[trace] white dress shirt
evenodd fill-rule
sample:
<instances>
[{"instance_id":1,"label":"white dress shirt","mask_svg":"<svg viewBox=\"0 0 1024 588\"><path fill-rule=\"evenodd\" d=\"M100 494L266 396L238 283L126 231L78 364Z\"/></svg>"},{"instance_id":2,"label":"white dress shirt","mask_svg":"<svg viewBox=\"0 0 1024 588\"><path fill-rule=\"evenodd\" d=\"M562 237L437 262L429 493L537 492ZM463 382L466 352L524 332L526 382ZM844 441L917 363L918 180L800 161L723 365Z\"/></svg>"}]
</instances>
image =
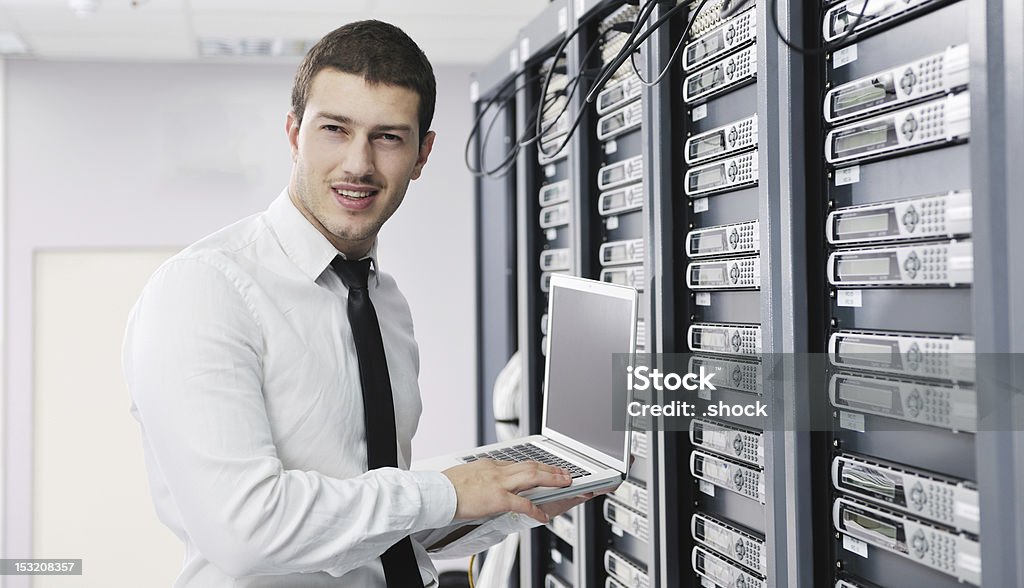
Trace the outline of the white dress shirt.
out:
<instances>
[{"instance_id":1,"label":"white dress shirt","mask_svg":"<svg viewBox=\"0 0 1024 588\"><path fill-rule=\"evenodd\" d=\"M129 318L123 350L124 371L132 399L131 414L140 422L150 487L158 516L185 544L185 558L175 587L384 587L379 556L401 537L410 534L425 586L436 583L437 574L425 549L455 529L456 491L441 472L410 472L411 442L421 413L417 349L410 310L392 277L380 272L375 250L369 293L379 319L394 397L399 467L367 471L363 406L356 352L347 317L347 290L329 265L338 252L299 211L284 191L265 212L249 217L200 240L162 265L147 283ZM506 536L534 525L529 518L507 515L488 521L436 554L458 558L484 549Z\"/></svg>"}]
</instances>

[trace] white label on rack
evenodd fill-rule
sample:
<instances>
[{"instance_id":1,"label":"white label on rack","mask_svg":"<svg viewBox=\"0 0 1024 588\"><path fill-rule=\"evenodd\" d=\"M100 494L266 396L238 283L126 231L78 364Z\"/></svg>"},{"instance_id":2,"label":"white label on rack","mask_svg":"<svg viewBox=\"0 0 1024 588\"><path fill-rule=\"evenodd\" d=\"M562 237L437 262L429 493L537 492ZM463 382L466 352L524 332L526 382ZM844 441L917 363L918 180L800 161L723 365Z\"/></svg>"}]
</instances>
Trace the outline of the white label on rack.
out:
<instances>
[{"instance_id":1,"label":"white label on rack","mask_svg":"<svg viewBox=\"0 0 1024 588\"><path fill-rule=\"evenodd\" d=\"M525 63L529 59L530 55L530 41L528 37L523 37L520 41L519 47L520 61Z\"/></svg>"},{"instance_id":2,"label":"white label on rack","mask_svg":"<svg viewBox=\"0 0 1024 588\"><path fill-rule=\"evenodd\" d=\"M550 178L554 176L556 172L556 166L553 164L548 164L544 169L545 177Z\"/></svg>"},{"instance_id":3,"label":"white label on rack","mask_svg":"<svg viewBox=\"0 0 1024 588\"><path fill-rule=\"evenodd\" d=\"M707 117L708 113L707 104L703 104L693 109L692 114L692 121L696 122L703 119Z\"/></svg>"},{"instance_id":4,"label":"white label on rack","mask_svg":"<svg viewBox=\"0 0 1024 588\"><path fill-rule=\"evenodd\" d=\"M575 18L579 21L583 17L586 10L585 0L576 0L575 7Z\"/></svg>"},{"instance_id":5,"label":"white label on rack","mask_svg":"<svg viewBox=\"0 0 1024 588\"><path fill-rule=\"evenodd\" d=\"M479 85L478 81L473 80L470 85L470 100L473 104L479 100Z\"/></svg>"},{"instance_id":6,"label":"white label on rack","mask_svg":"<svg viewBox=\"0 0 1024 588\"><path fill-rule=\"evenodd\" d=\"M556 549L551 549L551 559L554 563L559 564L563 563L563 558L561 552Z\"/></svg>"},{"instance_id":7,"label":"white label on rack","mask_svg":"<svg viewBox=\"0 0 1024 588\"><path fill-rule=\"evenodd\" d=\"M700 213L705 212L709 210L709 202L707 197L694 200L693 208L695 213Z\"/></svg>"},{"instance_id":8,"label":"white label on rack","mask_svg":"<svg viewBox=\"0 0 1024 588\"><path fill-rule=\"evenodd\" d=\"M698 396L700 399L710 401L711 399L711 395L710 391L703 388L698 389Z\"/></svg>"},{"instance_id":9,"label":"white label on rack","mask_svg":"<svg viewBox=\"0 0 1024 588\"><path fill-rule=\"evenodd\" d=\"M518 55L516 50L512 49L509 53L509 68L511 72L515 72L518 68Z\"/></svg>"},{"instance_id":10,"label":"white label on rack","mask_svg":"<svg viewBox=\"0 0 1024 588\"><path fill-rule=\"evenodd\" d=\"M606 154L613 154L617 152L617 143L614 139L609 141L604 144L604 150Z\"/></svg>"},{"instance_id":11,"label":"white label on rack","mask_svg":"<svg viewBox=\"0 0 1024 588\"><path fill-rule=\"evenodd\" d=\"M558 28L558 33L564 33L567 29L568 24L567 21L567 7L563 7L558 10L557 18Z\"/></svg>"},{"instance_id":12,"label":"white label on rack","mask_svg":"<svg viewBox=\"0 0 1024 588\"><path fill-rule=\"evenodd\" d=\"M701 492L713 497L715 494L715 486L711 483L704 480L699 480L699 489Z\"/></svg>"},{"instance_id":13,"label":"white label on rack","mask_svg":"<svg viewBox=\"0 0 1024 588\"><path fill-rule=\"evenodd\" d=\"M616 525L612 525L610 528L612 533L618 536L619 537L623 537L624 533L622 529Z\"/></svg>"},{"instance_id":14,"label":"white label on rack","mask_svg":"<svg viewBox=\"0 0 1024 588\"><path fill-rule=\"evenodd\" d=\"M839 290L837 296L837 305L841 307L862 307L862 290Z\"/></svg>"},{"instance_id":15,"label":"white label on rack","mask_svg":"<svg viewBox=\"0 0 1024 588\"><path fill-rule=\"evenodd\" d=\"M611 216L606 219L605 224L607 230L613 230L617 229L619 225L619 221L618 216Z\"/></svg>"},{"instance_id":16,"label":"white label on rack","mask_svg":"<svg viewBox=\"0 0 1024 588\"><path fill-rule=\"evenodd\" d=\"M868 550L867 543L844 534L843 537L843 546L846 550L856 554L864 558L868 558Z\"/></svg>"},{"instance_id":17,"label":"white label on rack","mask_svg":"<svg viewBox=\"0 0 1024 588\"><path fill-rule=\"evenodd\" d=\"M858 59L858 49L856 44L854 44L837 51L833 54L833 69L839 68L855 61Z\"/></svg>"},{"instance_id":18,"label":"white label on rack","mask_svg":"<svg viewBox=\"0 0 1024 588\"><path fill-rule=\"evenodd\" d=\"M852 166L835 171L835 185L839 186L857 183L860 181L860 166Z\"/></svg>"},{"instance_id":19,"label":"white label on rack","mask_svg":"<svg viewBox=\"0 0 1024 588\"><path fill-rule=\"evenodd\" d=\"M553 228L549 228L551 229L547 229L545 233L547 240L552 241L556 239L557 237L557 230Z\"/></svg>"},{"instance_id":20,"label":"white label on rack","mask_svg":"<svg viewBox=\"0 0 1024 588\"><path fill-rule=\"evenodd\" d=\"M695 301L696 305L701 306L711 306L711 292L697 292L695 295Z\"/></svg>"},{"instance_id":21,"label":"white label on rack","mask_svg":"<svg viewBox=\"0 0 1024 588\"><path fill-rule=\"evenodd\" d=\"M840 411L840 427L846 429L862 433L865 432L865 420L864 415L856 413L852 413L845 411Z\"/></svg>"},{"instance_id":22,"label":"white label on rack","mask_svg":"<svg viewBox=\"0 0 1024 588\"><path fill-rule=\"evenodd\" d=\"M702 588L717 588L717 584L712 581L706 577L701 576L701 584Z\"/></svg>"}]
</instances>

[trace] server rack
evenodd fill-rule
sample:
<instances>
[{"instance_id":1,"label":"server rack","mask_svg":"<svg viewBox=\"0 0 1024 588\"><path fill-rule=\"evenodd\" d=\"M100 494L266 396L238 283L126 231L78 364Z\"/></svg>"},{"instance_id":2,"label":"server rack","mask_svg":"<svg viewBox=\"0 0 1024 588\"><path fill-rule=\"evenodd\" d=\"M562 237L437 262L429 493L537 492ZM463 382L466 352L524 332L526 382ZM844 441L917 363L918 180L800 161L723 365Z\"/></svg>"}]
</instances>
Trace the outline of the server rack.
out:
<instances>
[{"instance_id":1,"label":"server rack","mask_svg":"<svg viewBox=\"0 0 1024 588\"><path fill-rule=\"evenodd\" d=\"M584 264L585 277L634 286L640 291L637 333L637 354L649 352L650 276L649 185L649 152L644 141L650 127L649 108L650 100L630 62L619 66L590 106L583 105L585 116L579 134L582 153L579 160L584 182L580 194L587 230L581 246L587 258ZM652 479L651 432L636 430L627 482L614 494L598 500L600 508L591 525L597 549L587 560L586 585L652 585L656 550ZM575 19L583 25L579 39L580 56L593 54L591 59L579 63L587 72L611 65L640 15L640 5L620 2L583 3ZM643 68L644 54L636 55L637 67ZM627 201L624 207L607 206L612 201Z\"/></svg>"},{"instance_id":2,"label":"server rack","mask_svg":"<svg viewBox=\"0 0 1024 588\"><path fill-rule=\"evenodd\" d=\"M504 170L500 164L511 155L510 146L517 136L516 130L515 98L519 76L510 69L507 56L515 48L510 46L500 58L490 63L474 75L470 90L470 99L482 130L472 147L479 145L483 147L483 154L470 153L470 162L482 172L475 178L475 227L477 282L477 389L481 391L478 403L478 443L482 445L496 442L491 391L497 375L518 348L517 283L516 183L515 158ZM497 171L493 174L482 174L492 169Z\"/></svg>"},{"instance_id":3,"label":"server rack","mask_svg":"<svg viewBox=\"0 0 1024 588\"><path fill-rule=\"evenodd\" d=\"M762 463L727 459L732 468L759 472L764 481L763 503L718 489L714 498L702 493L689 464L695 450L689 432L648 433L638 439L649 455L642 468L647 492L647 542L613 532L644 514L628 504L635 487L627 486L622 496L575 514L572 528L560 526L561 537L575 537L566 586L620 585L606 573L609 565L645 573L652 586L696 585L695 552L708 567L733 566L749 583L776 586L906 585L907 579L937 585L970 578L939 572L869 544L868 557L833 524L834 505L903 517L908 512L832 483L832 467L944 482L947 489L976 487L980 521L947 525L959 534L975 535L986 585L1020 585L1024 575L1014 556L1022 544L1021 518L997 513L1021 513L1021 418L1019 365L1003 364L1000 379L1007 388L977 391L978 430L952 432L834 404L827 393L835 376L903 384L910 378L871 370L820 368L833 334L893 332L947 333L973 337L976 351L1019 352L1022 327L1017 301L1024 300L1019 235L1010 225L1021 204L1008 195L1023 173L1012 157L1020 151L1021 64L1022 9L1011 1L977 0L911 2L910 11L848 39L826 41L822 23L844 1L806 5L766 0L742 6L753 15L756 83L739 84L712 96L687 96L683 84L692 73L742 53L749 45L738 43L685 73L678 65L664 83L640 89L639 147L628 137L609 155L596 131L599 115L587 112L571 143L566 174L571 181L573 273L600 279L606 243L636 239L642 243L648 352L687 351L691 325L760 325L760 356L790 378L761 380L760 395L770 408L770 419L733 422L745 434L761 432ZM850 159L825 156L828 132L901 110L890 106L847 118L824 113L826 93L862 76L901 66L959 43L968 44L970 138ZM970 191L975 225L990 228L969 238L974 280L971 287L926 284L904 289L890 282L842 281L838 269L884 252L903 263L908 254L966 258L965 233L907 241L829 241L823 228L841 212L870 217L870 208L894 199L945 194ZM566 72L578 73L604 19L625 5L616 1L555 3L524 30L517 44L535 48L523 67L533 67L581 20L586 25L566 49ZM631 220L610 228L596 205L598 168L639 148L643 162L641 234ZM729 154L687 160L686 140L756 114L757 141L736 154L757 154L737 161ZM757 162L756 182L706 192L708 210L687 196L687 172L726 160L740 171ZM709 261L740 262L760 278L760 290L687 286L687 272ZM522 155L535 170L519 169L521 294L537 255L538 236L523 228L539 172L529 153ZM641 69L650 80L666 63L694 3L651 37L641 50ZM756 233L760 249L687 256L688 237L726 225L742 240ZM694 539L695 514L706 527L762 546L764 566ZM524 543L522 583L537 586L557 558L535 531ZM520 345L539 347L532 306L521 298ZM539 355L533 352L527 413L539 418ZM825 53L801 57L780 42L771 11L776 10L780 36ZM675 2L658 2L651 21L677 6ZM942 521L917 517L925 530L942 529ZM710 14L697 20L707 34L717 24ZM914 451L907 438L922 440L933 449ZM720 453L697 446L705 459L723 459ZM519 103L520 124L530 100L524 96ZM583 106L578 95L569 106L573 116ZM899 249L928 243L929 252ZM963 391L966 383L957 381L946 388ZM943 309L934 321L928 308Z\"/></svg>"},{"instance_id":4,"label":"server rack","mask_svg":"<svg viewBox=\"0 0 1024 588\"><path fill-rule=\"evenodd\" d=\"M819 151L808 145L807 153L825 174L821 187L826 215L815 220L824 235L821 260L825 267L826 326L821 343L829 364L817 401L830 406L829 450L818 464L815 491L829 496L816 515L822 533L832 532L828 583L934 586L981 585L982 571L974 423L957 424L977 414L974 367L974 325L970 315L974 260L970 160L970 50L967 2L914 2L862 16L847 2L821 7L820 45L827 51L820 65L824 86L807 100L821 102Z\"/></svg>"},{"instance_id":5,"label":"server rack","mask_svg":"<svg viewBox=\"0 0 1024 588\"><path fill-rule=\"evenodd\" d=\"M541 135L521 151L518 174L519 200L520 349L524 352L524 390L522 415L528 415L529 433L539 432L542 409L544 334L547 307L546 276L554 271L578 275L580 264L578 241L579 227L579 204L575 194L579 179L573 162L577 147L563 141L568 129L564 126L576 112L567 93L542 97L544 81L551 75L549 94L568 87L570 72L575 72L571 50L555 54L569 27L570 8L565 0L552 3L523 29L517 41L517 66L522 69L528 88L519 96L517 119L527 138L537 135L535 115L540 117ZM588 552L582 542L587 538L587 517L578 508L552 523L523 535L520 548L520 584L524 586L558 585L577 586L581 568L580 558ZM553 199L541 199L549 194L559 194Z\"/></svg>"}]
</instances>

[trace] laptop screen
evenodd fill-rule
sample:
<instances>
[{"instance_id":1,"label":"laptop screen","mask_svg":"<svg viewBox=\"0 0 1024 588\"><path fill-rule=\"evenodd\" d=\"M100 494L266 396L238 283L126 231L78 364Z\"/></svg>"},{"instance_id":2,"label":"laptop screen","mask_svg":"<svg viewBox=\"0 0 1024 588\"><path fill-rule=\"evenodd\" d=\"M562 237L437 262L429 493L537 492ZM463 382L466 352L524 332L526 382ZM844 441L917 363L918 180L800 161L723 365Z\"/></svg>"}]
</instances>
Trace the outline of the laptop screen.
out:
<instances>
[{"instance_id":1,"label":"laptop screen","mask_svg":"<svg viewBox=\"0 0 1024 588\"><path fill-rule=\"evenodd\" d=\"M618 461L623 461L625 452L626 432L613 430L612 422L613 410L612 383L613 353L632 353L636 314L636 291L630 288L575 278L567 280L559 276L552 281L550 292L546 381L545 427L577 441Z\"/></svg>"}]
</instances>

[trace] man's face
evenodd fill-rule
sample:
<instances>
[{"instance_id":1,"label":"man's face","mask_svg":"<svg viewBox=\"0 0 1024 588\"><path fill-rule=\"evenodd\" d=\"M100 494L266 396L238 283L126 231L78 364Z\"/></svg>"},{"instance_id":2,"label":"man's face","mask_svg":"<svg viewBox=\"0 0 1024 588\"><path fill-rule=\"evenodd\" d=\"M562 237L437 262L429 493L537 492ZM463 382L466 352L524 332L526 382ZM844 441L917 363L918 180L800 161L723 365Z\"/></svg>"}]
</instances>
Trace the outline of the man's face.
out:
<instances>
[{"instance_id":1,"label":"man's face","mask_svg":"<svg viewBox=\"0 0 1024 588\"><path fill-rule=\"evenodd\" d=\"M419 139L418 120L419 95L411 89L383 84L369 85L362 76L326 69L319 72L313 79L300 127L294 114L288 113L287 128L293 162L289 191L292 201L309 221L340 251L350 258L358 258L368 252L379 230L401 204L410 180L418 178L431 150L434 134L430 131L421 143Z\"/></svg>"}]
</instances>

